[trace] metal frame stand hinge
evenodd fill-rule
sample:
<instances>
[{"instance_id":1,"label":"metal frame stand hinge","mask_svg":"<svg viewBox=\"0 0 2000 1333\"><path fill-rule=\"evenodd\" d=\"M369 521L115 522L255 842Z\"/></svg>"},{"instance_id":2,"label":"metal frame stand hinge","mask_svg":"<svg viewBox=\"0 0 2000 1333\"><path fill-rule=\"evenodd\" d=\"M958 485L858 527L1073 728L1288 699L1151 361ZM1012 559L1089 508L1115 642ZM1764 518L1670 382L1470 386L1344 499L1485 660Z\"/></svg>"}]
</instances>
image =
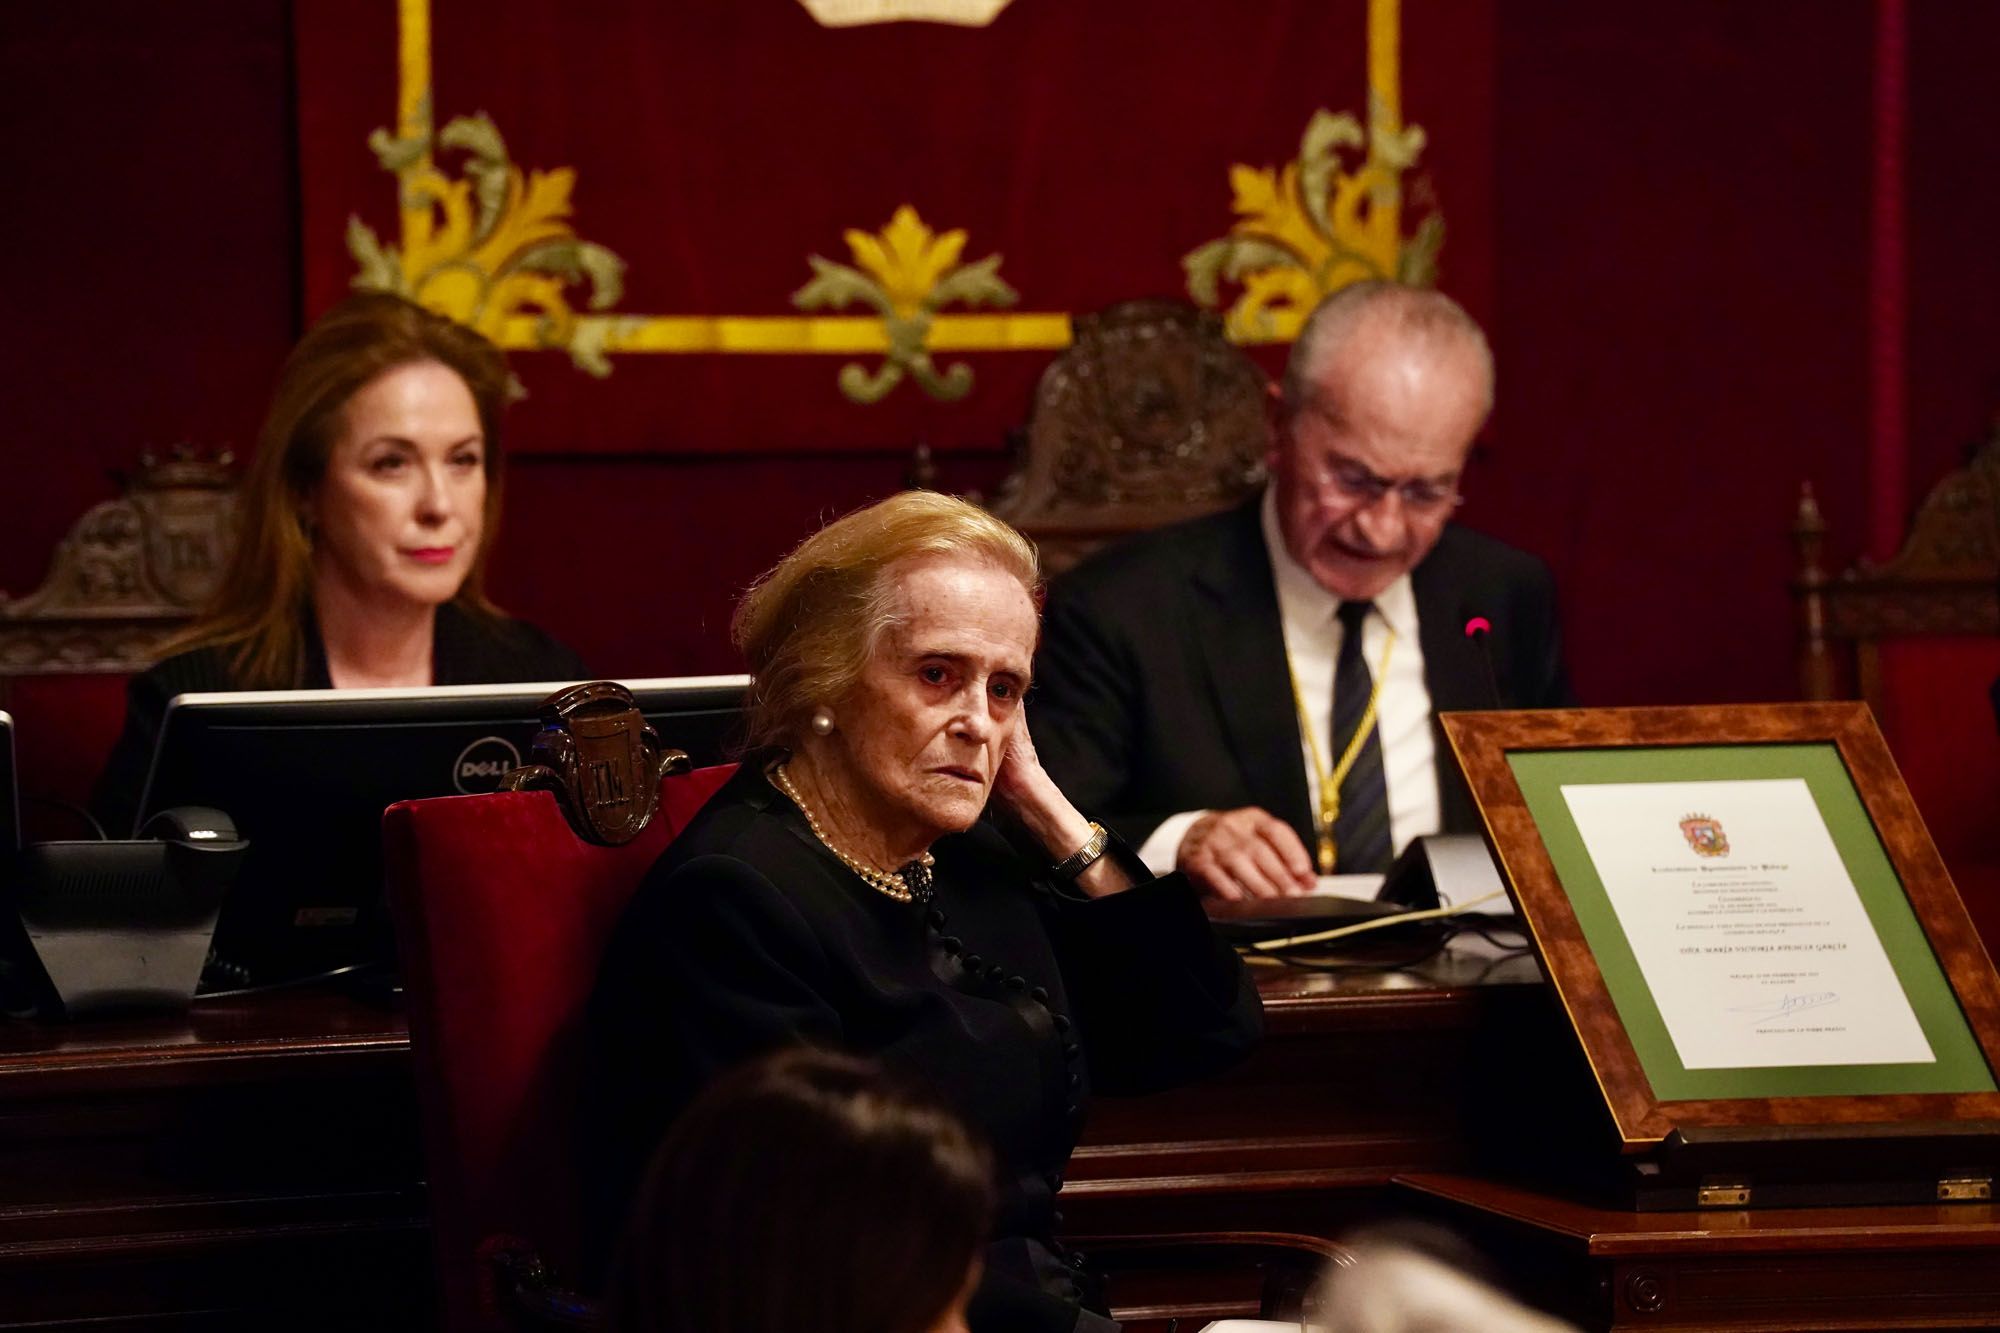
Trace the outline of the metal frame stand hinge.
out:
<instances>
[{"instance_id":1,"label":"metal frame stand hinge","mask_svg":"<svg viewBox=\"0 0 2000 1333\"><path fill-rule=\"evenodd\" d=\"M1937 1186L1937 1198L1939 1202L1987 1202L1993 1199L1992 1176L1952 1177L1940 1179Z\"/></svg>"}]
</instances>

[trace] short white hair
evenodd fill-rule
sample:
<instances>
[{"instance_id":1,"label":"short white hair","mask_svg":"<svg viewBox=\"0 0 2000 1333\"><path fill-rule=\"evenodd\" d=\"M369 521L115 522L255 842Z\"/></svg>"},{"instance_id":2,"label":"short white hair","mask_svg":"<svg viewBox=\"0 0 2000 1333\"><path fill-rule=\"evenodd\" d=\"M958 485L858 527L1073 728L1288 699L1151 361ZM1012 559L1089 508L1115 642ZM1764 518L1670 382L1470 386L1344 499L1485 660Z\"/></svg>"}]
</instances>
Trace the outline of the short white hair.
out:
<instances>
[{"instance_id":1,"label":"short white hair","mask_svg":"<svg viewBox=\"0 0 2000 1333\"><path fill-rule=\"evenodd\" d=\"M1340 349L1365 326L1373 333L1410 338L1432 347L1454 343L1471 348L1482 367L1485 411L1491 412L1494 392L1494 364L1490 345L1481 327L1455 300L1438 291L1379 279L1353 283L1327 296L1310 312L1292 346L1280 386L1287 416L1295 416L1315 393Z\"/></svg>"}]
</instances>

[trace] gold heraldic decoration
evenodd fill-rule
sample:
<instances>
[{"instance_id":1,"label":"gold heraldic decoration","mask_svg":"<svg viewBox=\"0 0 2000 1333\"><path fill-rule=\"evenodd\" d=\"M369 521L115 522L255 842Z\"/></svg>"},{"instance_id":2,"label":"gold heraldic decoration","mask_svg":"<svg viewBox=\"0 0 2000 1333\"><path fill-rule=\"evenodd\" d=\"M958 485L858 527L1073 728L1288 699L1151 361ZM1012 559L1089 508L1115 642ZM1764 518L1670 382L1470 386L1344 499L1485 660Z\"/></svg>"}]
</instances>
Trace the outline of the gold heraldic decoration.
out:
<instances>
[{"instance_id":1,"label":"gold heraldic decoration","mask_svg":"<svg viewBox=\"0 0 2000 1333\"><path fill-rule=\"evenodd\" d=\"M1402 174L1413 167L1426 141L1422 127L1398 128L1376 109L1373 135L1366 134L1353 114L1318 110L1301 137L1297 159L1279 169L1232 165L1233 212L1240 216L1228 235L1197 248L1183 258L1189 295L1210 309L1220 305L1223 282L1240 284L1241 292L1227 310L1224 325L1233 340L1250 343L1291 337L1317 300L1358 280L1393 279L1419 285L1433 284L1444 231L1442 219L1433 213L1406 238L1401 231ZM1342 153L1362 155L1351 170Z\"/></svg>"},{"instance_id":2,"label":"gold heraldic decoration","mask_svg":"<svg viewBox=\"0 0 2000 1333\"><path fill-rule=\"evenodd\" d=\"M815 276L792 296L793 305L802 310L845 307L858 301L874 308L881 316L889 341L883 364L872 372L854 361L842 367L837 380L845 397L866 405L880 401L908 376L935 400L956 401L964 398L974 384L971 368L959 362L939 372L927 347L937 311L950 304L1012 306L1018 294L996 274L1002 257L996 254L971 263L959 263L968 235L960 228L938 235L921 220L913 205L903 204L876 236L850 229L843 234L856 266L842 265L813 254L807 258Z\"/></svg>"},{"instance_id":3,"label":"gold heraldic decoration","mask_svg":"<svg viewBox=\"0 0 2000 1333\"><path fill-rule=\"evenodd\" d=\"M605 321L579 321L568 296L573 287L587 287L587 308L601 311L618 302L625 262L607 248L578 238L569 222L575 171L567 167L525 173L512 163L499 130L486 115L453 118L433 139L428 130L402 139L378 128L368 140L384 168L398 177L404 221L403 247L385 246L358 217L350 217L346 241L359 267L353 286L395 292L476 329L506 346L508 325L529 318L535 347L566 350L579 368L599 377L611 373L604 346ZM433 148L465 153L459 178L448 176L432 159Z\"/></svg>"}]
</instances>

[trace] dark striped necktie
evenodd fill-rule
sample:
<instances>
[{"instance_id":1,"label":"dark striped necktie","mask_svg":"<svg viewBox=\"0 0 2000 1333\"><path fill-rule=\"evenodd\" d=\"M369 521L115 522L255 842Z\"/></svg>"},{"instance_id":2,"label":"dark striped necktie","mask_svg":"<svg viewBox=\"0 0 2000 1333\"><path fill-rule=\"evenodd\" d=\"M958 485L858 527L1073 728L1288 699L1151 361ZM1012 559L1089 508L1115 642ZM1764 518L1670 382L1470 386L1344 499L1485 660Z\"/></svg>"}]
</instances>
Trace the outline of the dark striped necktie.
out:
<instances>
[{"instance_id":1,"label":"dark striped necktie","mask_svg":"<svg viewBox=\"0 0 2000 1333\"><path fill-rule=\"evenodd\" d=\"M1393 848L1378 717L1370 721L1368 735L1340 787L1340 807L1334 830L1338 873L1381 873L1389 869ZM1344 630L1335 673L1332 719L1332 760L1338 764L1367 713L1375 686L1363 653L1363 625L1373 606L1367 601L1342 602L1337 613Z\"/></svg>"}]
</instances>

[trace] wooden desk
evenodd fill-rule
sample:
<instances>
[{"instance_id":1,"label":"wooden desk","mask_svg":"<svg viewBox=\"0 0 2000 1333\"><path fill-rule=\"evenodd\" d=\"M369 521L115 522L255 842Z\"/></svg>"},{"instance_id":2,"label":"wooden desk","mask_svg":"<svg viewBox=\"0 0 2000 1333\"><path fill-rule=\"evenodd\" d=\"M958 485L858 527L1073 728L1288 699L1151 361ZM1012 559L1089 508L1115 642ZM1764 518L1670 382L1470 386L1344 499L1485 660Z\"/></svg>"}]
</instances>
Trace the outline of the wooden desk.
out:
<instances>
[{"instance_id":1,"label":"wooden desk","mask_svg":"<svg viewBox=\"0 0 2000 1333\"><path fill-rule=\"evenodd\" d=\"M50 1327L59 1319L99 1318L96 1328L423 1328L431 1316L430 1267L405 1021L331 990L299 990L234 1001L203 1001L185 1018L65 1026L0 1020L0 1329ZM1398 1172L1463 1166L1467 1119L1478 1103L1471 1053L1556 1019L1540 987L1525 960L1495 970L1476 960L1444 958L1414 973L1265 974L1267 1043L1242 1067L1218 1083L1142 1099L1098 1101L1064 1195L1065 1229L1080 1235L1229 1227L1328 1231L1371 1209Z\"/></svg>"},{"instance_id":2,"label":"wooden desk","mask_svg":"<svg viewBox=\"0 0 2000 1333\"><path fill-rule=\"evenodd\" d=\"M226 1328L423 1328L430 1316L430 1271L407 1037L403 1019L329 992L296 990L237 1001L203 1002L182 1018L64 1026L0 1021L0 1329L39 1328L88 1317L93 1329Z\"/></svg>"},{"instance_id":3,"label":"wooden desk","mask_svg":"<svg viewBox=\"0 0 2000 1333\"><path fill-rule=\"evenodd\" d=\"M1425 1206L1468 1229L1585 1326L1616 1329L1964 1328L2000 1325L2000 1217L1991 1206L1653 1214L1610 1212L1469 1177L1494 1098L1532 1098L1546 1062L1569 1048L1560 1020L1526 960L1500 966L1451 956L1411 973L1265 974L1266 1045L1224 1080L1153 1097L1097 1101L1063 1195L1066 1231L1080 1236L1244 1227L1330 1234L1367 1216ZM47 1328L90 1317L93 1329L420 1329L431 1319L430 1270L406 1031L402 1017L325 990L203 1003L183 1019L63 1026L0 1021L0 1329Z\"/></svg>"},{"instance_id":4,"label":"wooden desk","mask_svg":"<svg viewBox=\"0 0 2000 1333\"><path fill-rule=\"evenodd\" d=\"M1488 1070L1504 1052L1557 1045L1566 1033L1532 959L1490 960L1453 954L1408 971L1323 973L1260 969L1266 1040L1245 1062L1220 1080L1137 1099L1097 1098L1066 1177L1062 1200L1065 1229L1078 1235L1216 1229L1270 1229L1327 1234L1376 1209L1398 1173L1468 1167Z\"/></svg>"},{"instance_id":5,"label":"wooden desk","mask_svg":"<svg viewBox=\"0 0 2000 1333\"><path fill-rule=\"evenodd\" d=\"M1411 1174L1397 1182L1410 1199L1481 1242L1533 1296L1589 1329L1644 1329L1662 1333L1739 1330L1985 1329L2000 1326L2000 1210L1989 1204L1643 1213L1605 1210L1517 1187L1448 1174Z\"/></svg>"}]
</instances>

